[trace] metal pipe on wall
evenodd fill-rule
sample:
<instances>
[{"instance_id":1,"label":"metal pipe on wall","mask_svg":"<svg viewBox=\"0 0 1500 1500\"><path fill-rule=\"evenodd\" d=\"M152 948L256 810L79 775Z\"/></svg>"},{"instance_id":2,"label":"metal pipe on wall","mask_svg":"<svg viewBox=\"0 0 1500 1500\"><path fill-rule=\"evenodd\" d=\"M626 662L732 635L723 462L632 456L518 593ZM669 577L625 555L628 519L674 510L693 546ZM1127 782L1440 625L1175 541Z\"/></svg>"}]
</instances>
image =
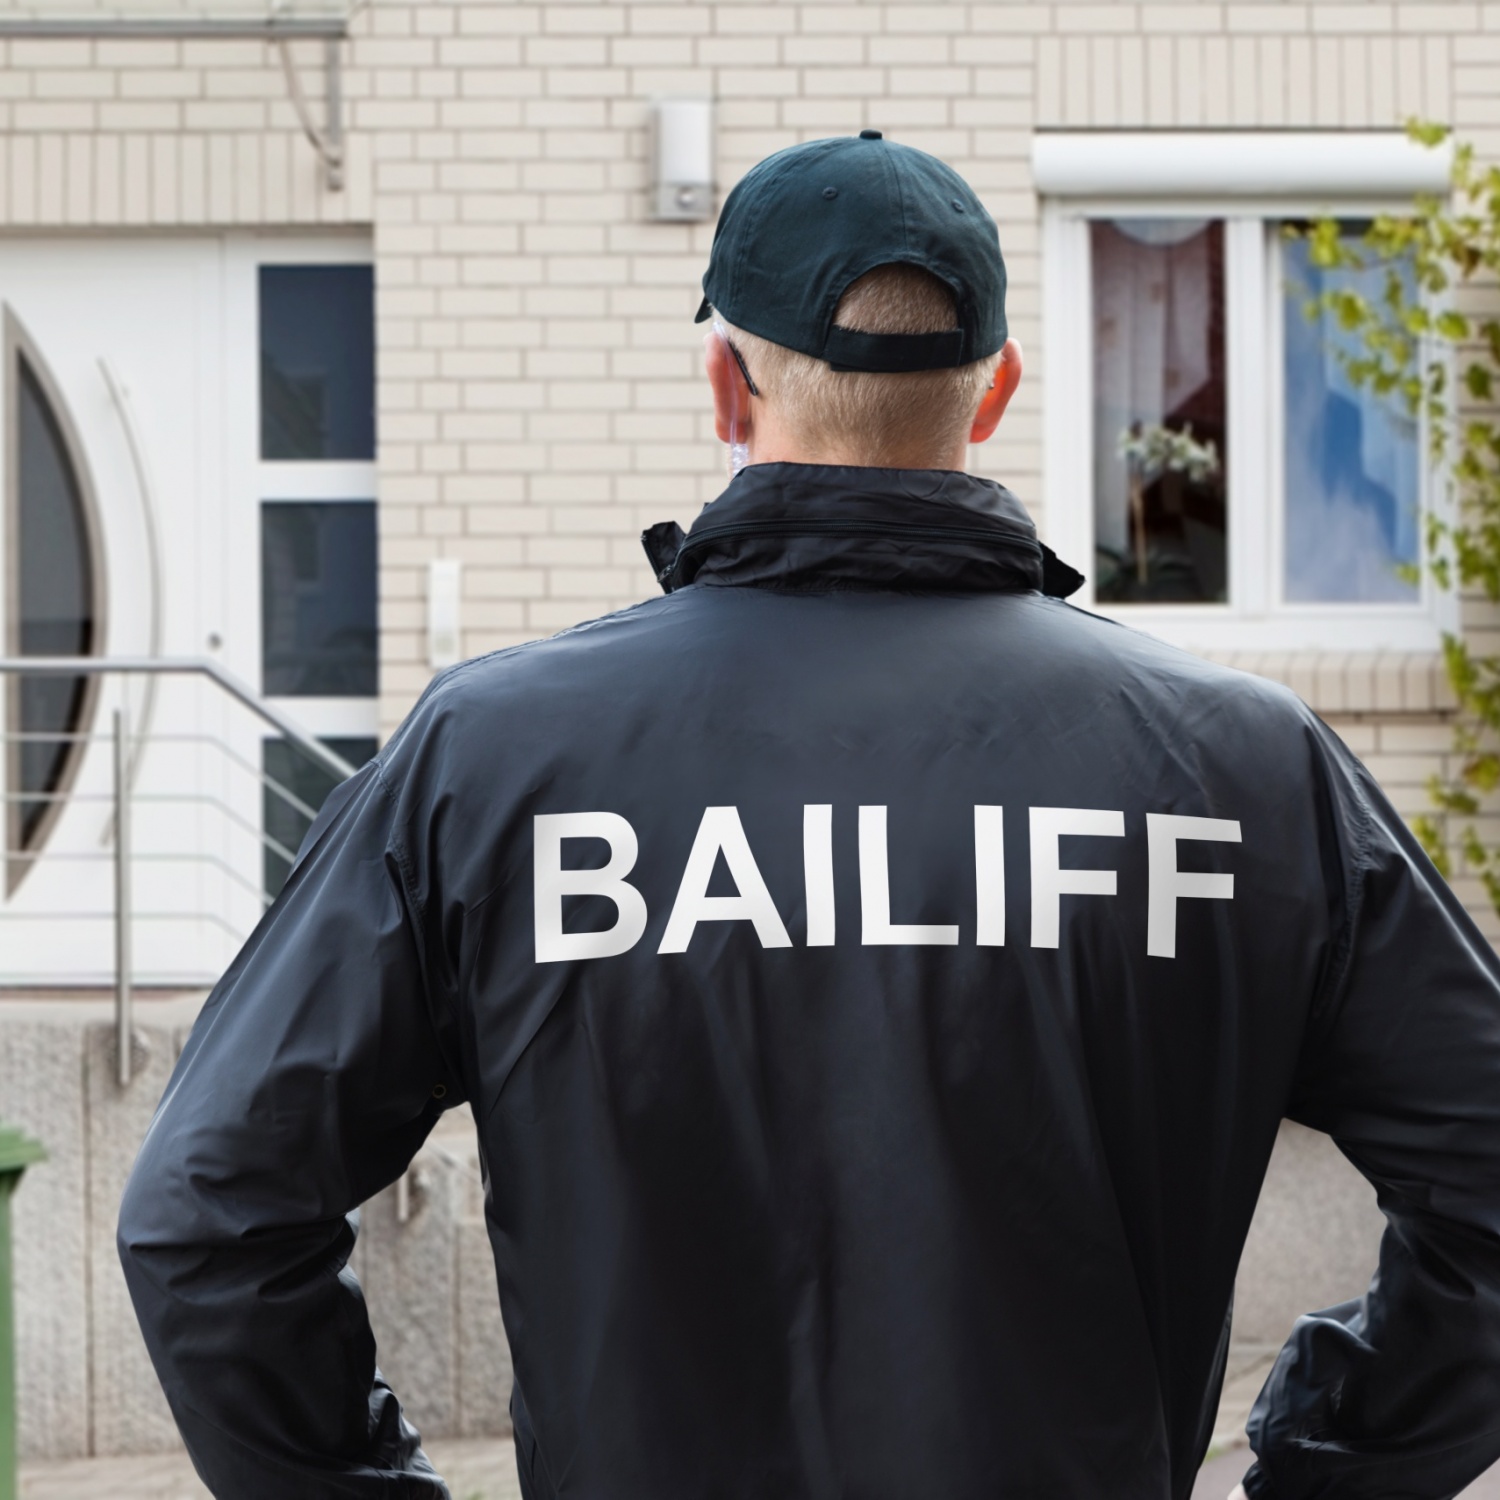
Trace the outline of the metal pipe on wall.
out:
<instances>
[{"instance_id":1,"label":"metal pipe on wall","mask_svg":"<svg viewBox=\"0 0 1500 1500\"><path fill-rule=\"evenodd\" d=\"M117 1062L117 1080L122 1090L130 1085L132 1073L130 828L129 757L127 712L118 708L113 712L113 781L114 791L115 1003Z\"/></svg>"}]
</instances>

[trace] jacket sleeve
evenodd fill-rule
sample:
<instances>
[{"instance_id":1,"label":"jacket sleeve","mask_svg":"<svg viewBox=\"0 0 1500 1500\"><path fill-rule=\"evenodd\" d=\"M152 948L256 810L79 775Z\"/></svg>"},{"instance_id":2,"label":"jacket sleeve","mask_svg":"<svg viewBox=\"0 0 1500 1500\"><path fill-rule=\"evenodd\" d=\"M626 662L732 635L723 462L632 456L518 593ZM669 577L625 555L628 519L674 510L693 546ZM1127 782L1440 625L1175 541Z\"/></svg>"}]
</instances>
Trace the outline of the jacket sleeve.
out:
<instances>
[{"instance_id":1,"label":"jacket sleeve","mask_svg":"<svg viewBox=\"0 0 1500 1500\"><path fill-rule=\"evenodd\" d=\"M218 1500L372 1497L430 1500L448 1496L380 1373L361 1291L347 1264L357 1230L356 1207L402 1174L443 1107L460 1099L460 1085L445 1059L423 975L421 934L394 834L396 805L374 762L334 792L308 837L288 884L203 1008L140 1150L121 1207L118 1241L125 1274L148 1348L194 1463Z\"/></svg>"},{"instance_id":2,"label":"jacket sleeve","mask_svg":"<svg viewBox=\"0 0 1500 1500\"><path fill-rule=\"evenodd\" d=\"M1252 1412L1248 1432L1258 1460L1244 1481L1252 1500L1452 1497L1500 1457L1500 970L1494 952L1363 768L1321 726L1334 848L1324 856L1346 912L1343 944L1308 1026L1289 1116L1329 1135L1374 1187L1387 1221L1376 1274L1362 1299L1300 1318Z\"/></svg>"}]
</instances>

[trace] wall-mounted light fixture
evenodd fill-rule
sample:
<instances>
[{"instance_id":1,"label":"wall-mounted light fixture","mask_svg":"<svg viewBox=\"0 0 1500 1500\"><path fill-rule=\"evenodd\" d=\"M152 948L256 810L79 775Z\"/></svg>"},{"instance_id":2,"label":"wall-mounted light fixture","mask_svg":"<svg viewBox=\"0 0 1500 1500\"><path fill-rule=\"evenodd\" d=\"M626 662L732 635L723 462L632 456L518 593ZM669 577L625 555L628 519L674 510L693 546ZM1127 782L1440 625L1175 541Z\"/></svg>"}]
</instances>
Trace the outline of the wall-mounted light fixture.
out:
<instances>
[{"instance_id":1,"label":"wall-mounted light fixture","mask_svg":"<svg viewBox=\"0 0 1500 1500\"><path fill-rule=\"evenodd\" d=\"M427 611L428 658L431 669L440 670L456 664L462 659L461 640L461 566L459 560L443 558L429 560Z\"/></svg>"},{"instance_id":2,"label":"wall-mounted light fixture","mask_svg":"<svg viewBox=\"0 0 1500 1500\"><path fill-rule=\"evenodd\" d=\"M706 99L673 98L655 100L652 106L652 157L651 216L660 221L707 221L715 215L713 101Z\"/></svg>"}]
</instances>

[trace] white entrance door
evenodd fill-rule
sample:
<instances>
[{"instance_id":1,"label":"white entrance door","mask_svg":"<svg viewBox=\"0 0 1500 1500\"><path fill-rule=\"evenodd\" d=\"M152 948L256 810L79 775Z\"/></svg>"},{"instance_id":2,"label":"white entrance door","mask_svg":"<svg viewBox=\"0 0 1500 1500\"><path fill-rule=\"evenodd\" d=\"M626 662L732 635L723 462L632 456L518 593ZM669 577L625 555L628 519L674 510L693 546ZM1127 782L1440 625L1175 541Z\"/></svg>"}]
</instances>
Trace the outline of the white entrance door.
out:
<instances>
[{"instance_id":1,"label":"white entrance door","mask_svg":"<svg viewBox=\"0 0 1500 1500\"><path fill-rule=\"evenodd\" d=\"M373 710L317 701L283 662L267 682L262 621L282 622L307 548L263 578L262 560L288 529L327 521L316 509L266 514L271 499L316 501L331 483L342 498L373 501L373 449L357 478L295 455L316 441L329 399L312 354L270 350L273 397L289 397L293 437L268 458L261 395L268 379L261 290L263 264L368 263L361 244L225 236L0 240L0 451L0 654L215 659L259 694L293 682L282 706L306 696L313 729L329 735L373 728ZM264 725L201 677L12 678L0 701L5 809L0 887L0 985L109 983L114 966L113 728L115 711L124 713L131 790L133 979L139 984L201 984L215 978L259 917L267 884L265 771L280 766ZM316 617L319 581L301 579ZM306 644L294 631L282 658Z\"/></svg>"}]
</instances>

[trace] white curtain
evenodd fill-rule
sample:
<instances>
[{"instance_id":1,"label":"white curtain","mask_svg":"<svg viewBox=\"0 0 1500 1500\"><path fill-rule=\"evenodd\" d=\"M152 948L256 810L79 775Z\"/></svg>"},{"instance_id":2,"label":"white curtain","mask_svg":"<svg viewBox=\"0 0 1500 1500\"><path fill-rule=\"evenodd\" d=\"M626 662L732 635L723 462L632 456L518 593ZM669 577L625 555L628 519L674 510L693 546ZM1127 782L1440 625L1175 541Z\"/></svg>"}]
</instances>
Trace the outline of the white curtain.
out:
<instances>
[{"instance_id":1,"label":"white curtain","mask_svg":"<svg viewBox=\"0 0 1500 1500\"><path fill-rule=\"evenodd\" d=\"M1094 489L1097 544L1118 553L1128 551L1129 501L1126 462L1118 451L1119 435L1135 423L1158 424L1208 383L1223 354L1214 348L1211 315L1214 241L1209 220L1096 220L1092 227L1094 364Z\"/></svg>"}]
</instances>

